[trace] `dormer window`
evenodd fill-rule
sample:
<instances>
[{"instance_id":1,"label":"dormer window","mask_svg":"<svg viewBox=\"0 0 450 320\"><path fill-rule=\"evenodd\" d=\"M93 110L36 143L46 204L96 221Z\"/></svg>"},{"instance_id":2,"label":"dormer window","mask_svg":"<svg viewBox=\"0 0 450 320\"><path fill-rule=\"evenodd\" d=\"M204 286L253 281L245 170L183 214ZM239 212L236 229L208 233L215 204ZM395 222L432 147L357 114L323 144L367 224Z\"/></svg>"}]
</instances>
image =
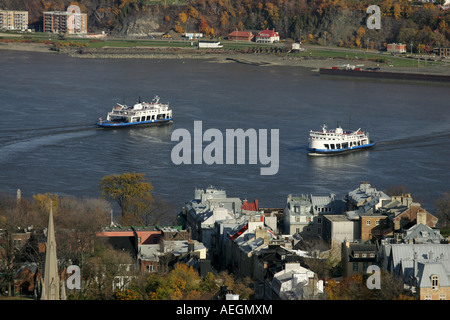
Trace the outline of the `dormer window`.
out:
<instances>
[{"instance_id":1,"label":"dormer window","mask_svg":"<svg viewBox=\"0 0 450 320\"><path fill-rule=\"evenodd\" d=\"M437 275L433 275L431 278L431 286L433 290L437 290L439 287L439 277Z\"/></svg>"}]
</instances>

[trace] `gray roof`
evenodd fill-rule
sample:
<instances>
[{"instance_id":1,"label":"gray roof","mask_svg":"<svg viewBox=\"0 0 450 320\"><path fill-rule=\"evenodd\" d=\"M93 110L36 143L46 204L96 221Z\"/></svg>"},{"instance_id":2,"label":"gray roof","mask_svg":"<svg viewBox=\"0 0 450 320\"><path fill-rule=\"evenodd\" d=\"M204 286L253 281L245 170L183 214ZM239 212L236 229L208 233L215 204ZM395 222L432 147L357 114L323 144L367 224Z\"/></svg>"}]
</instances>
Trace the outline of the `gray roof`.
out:
<instances>
[{"instance_id":1,"label":"gray roof","mask_svg":"<svg viewBox=\"0 0 450 320\"><path fill-rule=\"evenodd\" d=\"M415 240L416 242L420 242L424 243L427 242L440 243L440 241L444 239L442 235L441 235L439 231L434 230L428 226L425 225L421 223L415 225L406 231L406 235L404 236L404 240Z\"/></svg>"},{"instance_id":2,"label":"gray roof","mask_svg":"<svg viewBox=\"0 0 450 320\"><path fill-rule=\"evenodd\" d=\"M419 280L418 286L422 288L429 288L432 286L431 279L432 281L432 276L437 275L439 278L439 286L444 287L450 287L450 283L448 271L447 271L442 263L436 262L419 262L418 265L418 274L417 276Z\"/></svg>"},{"instance_id":3,"label":"gray roof","mask_svg":"<svg viewBox=\"0 0 450 320\"><path fill-rule=\"evenodd\" d=\"M450 244L436 244L433 243L429 244L390 244L391 250L390 254L392 261L392 268L398 271L401 267L401 263L406 263L403 261L412 260L415 258L419 261L424 261L428 260L437 261L442 264L445 269L450 273Z\"/></svg>"},{"instance_id":4,"label":"gray roof","mask_svg":"<svg viewBox=\"0 0 450 320\"><path fill-rule=\"evenodd\" d=\"M356 203L360 203L372 198L372 199L376 199L376 203L380 199L390 199L390 197L383 192L382 191L378 191L369 184L367 183L362 183L359 187L354 190L349 192L348 195L349 200L350 200Z\"/></svg>"},{"instance_id":5,"label":"gray roof","mask_svg":"<svg viewBox=\"0 0 450 320\"><path fill-rule=\"evenodd\" d=\"M144 245L139 245L139 249L140 257L142 260L153 261L159 261L160 244L148 244Z\"/></svg>"},{"instance_id":6,"label":"gray roof","mask_svg":"<svg viewBox=\"0 0 450 320\"><path fill-rule=\"evenodd\" d=\"M334 199L334 195L330 194L331 195L321 196L311 195L311 202L313 206L321 207L328 206L332 205Z\"/></svg>"}]
</instances>

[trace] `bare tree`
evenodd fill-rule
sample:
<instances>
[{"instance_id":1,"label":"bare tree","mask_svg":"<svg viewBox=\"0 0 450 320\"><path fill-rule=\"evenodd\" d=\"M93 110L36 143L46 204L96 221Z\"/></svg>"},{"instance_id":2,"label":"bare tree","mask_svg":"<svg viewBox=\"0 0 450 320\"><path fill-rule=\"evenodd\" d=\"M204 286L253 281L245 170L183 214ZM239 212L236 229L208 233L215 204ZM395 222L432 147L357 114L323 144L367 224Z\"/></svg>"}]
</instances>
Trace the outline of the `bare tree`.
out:
<instances>
[{"instance_id":1,"label":"bare tree","mask_svg":"<svg viewBox=\"0 0 450 320\"><path fill-rule=\"evenodd\" d=\"M441 227L447 228L447 227L450 222L450 191L446 191L443 195L443 196L435 200L434 204L436 209L436 215L439 219L439 223Z\"/></svg>"}]
</instances>

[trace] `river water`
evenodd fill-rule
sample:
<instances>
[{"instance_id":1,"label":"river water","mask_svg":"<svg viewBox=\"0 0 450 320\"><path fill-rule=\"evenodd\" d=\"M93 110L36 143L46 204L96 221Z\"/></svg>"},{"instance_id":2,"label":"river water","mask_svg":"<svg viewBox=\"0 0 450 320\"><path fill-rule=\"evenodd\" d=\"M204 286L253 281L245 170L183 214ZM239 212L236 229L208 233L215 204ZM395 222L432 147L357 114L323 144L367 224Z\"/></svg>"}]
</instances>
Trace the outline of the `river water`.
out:
<instances>
[{"instance_id":1,"label":"river water","mask_svg":"<svg viewBox=\"0 0 450 320\"><path fill-rule=\"evenodd\" d=\"M228 195L252 200L257 197L262 207L283 207L288 194L319 194L334 193L340 197L359 186L360 182L367 181L380 190L395 186L403 186L430 211L434 210L433 201L448 190L450 150L448 143L450 135L449 86L435 83L411 83L374 80L324 78L304 68L280 66L261 67L236 63L214 63L192 60L81 59L55 54L6 51L0 52L0 99L1 103L0 152L0 190L13 193L19 188L24 196L48 192L79 197L99 197L99 184L102 176L127 172L141 172L154 185L154 193L161 196L178 210L184 203L192 198L196 187L205 188L211 185L225 189ZM170 154L177 141L171 141L172 132L181 127L193 133L194 121L202 121L203 130L214 128L223 132L227 129L279 129L279 169L276 175L260 175L261 164L211 164L174 165ZM93 125L99 117L104 117L116 103L132 104L140 98L149 101L157 94L174 109L174 124L164 126L111 130L98 129ZM330 128L339 123L345 128L367 130L378 144L374 150L333 157L309 157L305 151L309 129L319 129L325 122Z\"/></svg>"}]
</instances>

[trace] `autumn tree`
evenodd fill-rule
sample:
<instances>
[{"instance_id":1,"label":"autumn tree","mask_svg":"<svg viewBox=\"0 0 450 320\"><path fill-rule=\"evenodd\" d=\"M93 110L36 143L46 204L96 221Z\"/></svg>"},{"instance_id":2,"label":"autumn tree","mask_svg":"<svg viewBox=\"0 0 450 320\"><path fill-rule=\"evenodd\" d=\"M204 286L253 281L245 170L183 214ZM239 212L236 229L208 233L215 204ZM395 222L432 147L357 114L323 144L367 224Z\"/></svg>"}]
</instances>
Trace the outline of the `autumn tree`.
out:
<instances>
[{"instance_id":1,"label":"autumn tree","mask_svg":"<svg viewBox=\"0 0 450 320\"><path fill-rule=\"evenodd\" d=\"M139 276L139 271L133 268L136 264L134 260L129 253L113 249L105 242L98 240L92 253L87 259L82 269L83 285L82 291L75 298L93 300L113 300L116 290L125 290L127 285L131 284L133 278ZM115 288L112 284L116 284Z\"/></svg>"},{"instance_id":2,"label":"autumn tree","mask_svg":"<svg viewBox=\"0 0 450 320\"><path fill-rule=\"evenodd\" d=\"M326 288L326 292L330 300L367 300L370 296L370 291L367 287L364 281L362 274L357 274L343 279L339 282L334 280L330 280Z\"/></svg>"},{"instance_id":3,"label":"autumn tree","mask_svg":"<svg viewBox=\"0 0 450 320\"><path fill-rule=\"evenodd\" d=\"M357 46L360 47L362 46L362 38L365 36L366 32L364 27L360 26L357 31L356 34L356 39L355 41Z\"/></svg>"},{"instance_id":4,"label":"autumn tree","mask_svg":"<svg viewBox=\"0 0 450 320\"><path fill-rule=\"evenodd\" d=\"M33 206L39 215L40 214L48 215L51 205L53 212L57 212L59 203L59 196L56 194L48 193L44 193L46 194L37 194L33 195Z\"/></svg>"},{"instance_id":5,"label":"autumn tree","mask_svg":"<svg viewBox=\"0 0 450 320\"><path fill-rule=\"evenodd\" d=\"M198 26L198 31L200 32L207 33L207 32L209 28L208 23L204 20L206 19L201 18Z\"/></svg>"},{"instance_id":6,"label":"autumn tree","mask_svg":"<svg viewBox=\"0 0 450 320\"><path fill-rule=\"evenodd\" d=\"M100 183L100 188L103 199L115 201L121 209L122 219L133 218L141 219L150 209L153 202L153 198L151 192L153 190L153 186L145 178L143 173L124 173L119 175L117 174L110 175L103 177Z\"/></svg>"},{"instance_id":7,"label":"autumn tree","mask_svg":"<svg viewBox=\"0 0 450 320\"><path fill-rule=\"evenodd\" d=\"M174 222L175 216L170 213L174 213L174 208L161 197L157 195L153 196L151 192L153 188L150 182L147 181L143 174L133 173L125 173L120 175L114 175L106 176L102 179L100 188L102 192L102 197L107 200L115 201L120 207L122 215L122 224L129 225L133 224L138 225L147 225L170 224Z\"/></svg>"},{"instance_id":8,"label":"autumn tree","mask_svg":"<svg viewBox=\"0 0 450 320\"><path fill-rule=\"evenodd\" d=\"M253 281L249 277L237 278L232 274L222 271L217 275L217 279L225 286L233 290L233 293L240 295L240 299L245 299L247 300L253 298L254 294Z\"/></svg>"},{"instance_id":9,"label":"autumn tree","mask_svg":"<svg viewBox=\"0 0 450 320\"><path fill-rule=\"evenodd\" d=\"M214 276L210 275L202 279L196 271L191 267L184 264L177 264L173 270L166 275L152 274L147 278L146 293L150 300L203 300L211 297L210 293L214 293L217 291L217 287L214 283Z\"/></svg>"},{"instance_id":10,"label":"autumn tree","mask_svg":"<svg viewBox=\"0 0 450 320\"><path fill-rule=\"evenodd\" d=\"M380 288L374 289L369 289L367 285L367 275L358 274L347 277L338 282L334 280L328 281L328 285L325 289L329 299L332 300L407 300L412 298L408 292L404 288L403 280L399 277L393 276L388 272L382 269L380 273Z\"/></svg>"}]
</instances>

